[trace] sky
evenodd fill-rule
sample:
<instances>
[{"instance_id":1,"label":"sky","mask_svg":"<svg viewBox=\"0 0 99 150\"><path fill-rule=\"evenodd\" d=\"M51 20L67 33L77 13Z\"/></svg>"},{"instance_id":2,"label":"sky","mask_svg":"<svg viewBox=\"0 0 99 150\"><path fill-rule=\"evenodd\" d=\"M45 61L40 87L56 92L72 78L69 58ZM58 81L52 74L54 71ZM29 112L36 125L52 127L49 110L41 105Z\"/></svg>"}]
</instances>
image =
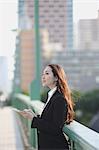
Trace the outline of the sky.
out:
<instances>
[{"instance_id":1,"label":"sky","mask_svg":"<svg viewBox=\"0 0 99 150\"><path fill-rule=\"evenodd\" d=\"M15 50L15 42L16 32L13 32L12 30L17 28L17 15L18 9L17 7L18 3L17 1L19 0L0 0L0 56L7 56L9 61L9 70L11 70L13 67L13 57ZM99 0L73 0L73 9L74 23L78 23L76 22L80 19L95 18L96 18L98 14L97 10L99 9ZM13 76L10 71L9 77L10 79Z\"/></svg>"},{"instance_id":2,"label":"sky","mask_svg":"<svg viewBox=\"0 0 99 150\"><path fill-rule=\"evenodd\" d=\"M73 0L74 2L73 1L74 7L73 6L74 13L73 11L74 18L74 22L76 22L80 19L84 19L97 18L97 14L98 14L97 10L99 10L99 0Z\"/></svg>"},{"instance_id":3,"label":"sky","mask_svg":"<svg viewBox=\"0 0 99 150\"><path fill-rule=\"evenodd\" d=\"M14 47L13 47L15 44L15 34L17 33L12 32L12 29L17 28L17 0L0 0L0 56L3 55L7 56L11 56L12 55L14 51Z\"/></svg>"},{"instance_id":4,"label":"sky","mask_svg":"<svg viewBox=\"0 0 99 150\"><path fill-rule=\"evenodd\" d=\"M14 59L13 55L14 57L15 48L15 44L16 32L13 32L12 30L17 28L17 0L0 0L0 56L6 56L7 60L8 68L8 77L9 83L13 78L14 73L13 75L14 64L13 66L14 62Z\"/></svg>"}]
</instances>

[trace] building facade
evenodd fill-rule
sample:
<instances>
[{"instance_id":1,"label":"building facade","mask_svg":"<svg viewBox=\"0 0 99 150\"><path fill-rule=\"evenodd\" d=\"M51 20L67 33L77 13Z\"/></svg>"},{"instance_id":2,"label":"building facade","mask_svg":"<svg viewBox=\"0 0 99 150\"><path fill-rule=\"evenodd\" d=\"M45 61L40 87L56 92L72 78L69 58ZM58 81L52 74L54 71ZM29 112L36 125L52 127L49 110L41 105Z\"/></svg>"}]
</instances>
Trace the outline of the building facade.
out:
<instances>
[{"instance_id":1,"label":"building facade","mask_svg":"<svg viewBox=\"0 0 99 150\"><path fill-rule=\"evenodd\" d=\"M73 8L72 10L73 1L71 0L66 0L62 1L58 0L39 0L39 22L40 40L41 60L42 68L45 64L49 63L50 60L53 56L54 51L63 51L70 47L70 50L73 46ZM34 33L35 27L35 16L34 12L35 6L35 0L19 0L18 10L18 17L19 39L20 41L18 46L17 46L20 50L20 58L19 56L20 62L19 69L16 70L20 70L20 81L21 85L20 85L23 91L27 91L31 81L35 78L35 56L36 52L35 45L35 37ZM16 54L19 51L17 50Z\"/></svg>"},{"instance_id":2,"label":"building facade","mask_svg":"<svg viewBox=\"0 0 99 150\"><path fill-rule=\"evenodd\" d=\"M98 17L95 19L82 19L79 21L78 30L78 48L82 49L86 49L90 50L90 49L92 50L99 49L99 11L98 13Z\"/></svg>"},{"instance_id":3,"label":"building facade","mask_svg":"<svg viewBox=\"0 0 99 150\"><path fill-rule=\"evenodd\" d=\"M76 90L83 92L99 88L99 50L92 50L88 51L87 49L83 51L78 51L74 50L74 52L71 52L69 51L61 53L62 52L56 53L54 55L54 59L50 62L53 63L57 63L61 65L65 70L67 76L68 82L71 88L71 89Z\"/></svg>"},{"instance_id":4,"label":"building facade","mask_svg":"<svg viewBox=\"0 0 99 150\"><path fill-rule=\"evenodd\" d=\"M0 92L1 92L5 94L9 94L7 93L11 92L11 88L10 84L11 84L9 80L9 76L8 78L9 74L8 62L8 58L5 56L0 56Z\"/></svg>"}]
</instances>

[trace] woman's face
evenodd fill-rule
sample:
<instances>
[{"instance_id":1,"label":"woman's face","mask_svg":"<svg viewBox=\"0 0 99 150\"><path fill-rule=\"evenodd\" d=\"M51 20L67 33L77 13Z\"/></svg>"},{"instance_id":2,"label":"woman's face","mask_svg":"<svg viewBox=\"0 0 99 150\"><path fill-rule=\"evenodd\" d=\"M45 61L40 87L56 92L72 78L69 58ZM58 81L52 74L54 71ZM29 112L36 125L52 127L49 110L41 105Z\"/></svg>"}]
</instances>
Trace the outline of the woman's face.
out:
<instances>
[{"instance_id":1,"label":"woman's face","mask_svg":"<svg viewBox=\"0 0 99 150\"><path fill-rule=\"evenodd\" d=\"M52 70L50 66L48 66L46 67L45 68L42 75L42 86L47 87L49 87L51 89L55 87L56 85L56 81L55 83L56 79L53 74Z\"/></svg>"}]
</instances>

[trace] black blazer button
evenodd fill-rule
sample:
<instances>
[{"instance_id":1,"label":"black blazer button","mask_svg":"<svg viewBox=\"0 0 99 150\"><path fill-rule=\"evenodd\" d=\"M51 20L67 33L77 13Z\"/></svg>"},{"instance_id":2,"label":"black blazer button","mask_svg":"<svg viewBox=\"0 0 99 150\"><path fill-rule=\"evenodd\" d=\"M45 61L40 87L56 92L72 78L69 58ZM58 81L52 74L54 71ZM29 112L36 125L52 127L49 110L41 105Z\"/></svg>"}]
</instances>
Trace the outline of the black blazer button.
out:
<instances>
[{"instance_id":1,"label":"black blazer button","mask_svg":"<svg viewBox=\"0 0 99 150\"><path fill-rule=\"evenodd\" d=\"M38 135L40 132L41 131L38 131Z\"/></svg>"}]
</instances>

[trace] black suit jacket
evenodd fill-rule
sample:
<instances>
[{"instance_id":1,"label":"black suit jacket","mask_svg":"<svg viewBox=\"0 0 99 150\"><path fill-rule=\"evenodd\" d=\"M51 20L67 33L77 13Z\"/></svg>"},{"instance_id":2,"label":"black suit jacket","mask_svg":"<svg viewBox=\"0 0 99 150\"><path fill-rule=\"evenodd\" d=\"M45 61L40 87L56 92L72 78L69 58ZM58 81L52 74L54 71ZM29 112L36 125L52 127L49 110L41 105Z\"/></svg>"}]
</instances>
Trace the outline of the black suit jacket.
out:
<instances>
[{"instance_id":1,"label":"black suit jacket","mask_svg":"<svg viewBox=\"0 0 99 150\"><path fill-rule=\"evenodd\" d=\"M66 139L63 134L62 129L66 118L67 112L67 105L66 101L61 93L57 90L56 91L53 95L50 100L47 104L42 113L40 117L34 117L32 121L31 127L33 128L37 128L38 132L38 144L39 150L48 150L53 149L53 150L57 149L61 150L66 149L68 149L68 144Z\"/></svg>"}]
</instances>

